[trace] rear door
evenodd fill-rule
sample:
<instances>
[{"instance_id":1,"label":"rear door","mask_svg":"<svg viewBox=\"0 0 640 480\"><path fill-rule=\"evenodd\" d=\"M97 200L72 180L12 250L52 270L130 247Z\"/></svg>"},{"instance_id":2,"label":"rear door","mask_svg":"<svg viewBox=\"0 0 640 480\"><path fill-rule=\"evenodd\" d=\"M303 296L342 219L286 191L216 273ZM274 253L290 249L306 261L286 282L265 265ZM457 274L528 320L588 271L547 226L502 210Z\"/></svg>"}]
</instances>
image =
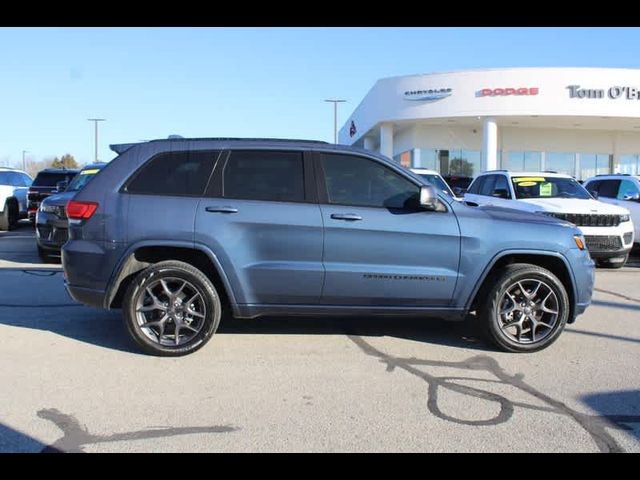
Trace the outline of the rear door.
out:
<instances>
[{"instance_id":1,"label":"rear door","mask_svg":"<svg viewBox=\"0 0 640 480\"><path fill-rule=\"evenodd\" d=\"M422 210L418 205L419 185L382 163L370 158L347 154L319 153L317 157L317 174L319 178L319 198L325 229L323 262L326 271L321 303L329 305L392 306L437 306L449 304L456 284L460 250L459 228L454 214L443 204L443 211L435 212Z\"/></svg>"},{"instance_id":2,"label":"rear door","mask_svg":"<svg viewBox=\"0 0 640 480\"><path fill-rule=\"evenodd\" d=\"M294 150L231 150L219 161L207 194L198 207L196 217L195 242L209 247L218 257L231 283L237 303L245 305L318 304L324 276L322 263L323 231L310 154Z\"/></svg>"}]
</instances>

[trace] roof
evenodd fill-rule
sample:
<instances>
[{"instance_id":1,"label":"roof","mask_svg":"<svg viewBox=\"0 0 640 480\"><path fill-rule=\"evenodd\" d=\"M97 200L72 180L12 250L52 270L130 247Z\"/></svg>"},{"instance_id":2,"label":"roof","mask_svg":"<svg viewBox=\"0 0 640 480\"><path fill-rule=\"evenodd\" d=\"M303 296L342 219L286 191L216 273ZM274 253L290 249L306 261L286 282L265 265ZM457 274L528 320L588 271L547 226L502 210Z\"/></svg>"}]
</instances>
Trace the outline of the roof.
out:
<instances>
[{"instance_id":1,"label":"roof","mask_svg":"<svg viewBox=\"0 0 640 480\"><path fill-rule=\"evenodd\" d=\"M547 177L570 178L575 178L570 175L566 174L548 171L533 171L517 172L505 170L493 170L483 172L478 176L483 175L499 173L503 173L511 177L517 176L540 177Z\"/></svg>"},{"instance_id":2,"label":"roof","mask_svg":"<svg viewBox=\"0 0 640 480\"><path fill-rule=\"evenodd\" d=\"M241 145L245 144L249 145L254 144L268 144L272 145L283 144L297 144L301 146L307 146L331 145L324 141L301 139L262 138L217 137L189 138L177 138L171 135L169 139L156 139L145 142L121 144L110 144L111 150L119 154L123 153L129 149L137 145L162 143L163 142L168 142L172 144L186 142L205 142L231 144L236 144Z\"/></svg>"},{"instance_id":3,"label":"roof","mask_svg":"<svg viewBox=\"0 0 640 480\"><path fill-rule=\"evenodd\" d=\"M436 171L427 169L417 168L411 168L411 171L418 174L422 174L441 175Z\"/></svg>"},{"instance_id":4,"label":"roof","mask_svg":"<svg viewBox=\"0 0 640 480\"><path fill-rule=\"evenodd\" d=\"M82 169L78 168L47 168L43 170L37 173L77 173Z\"/></svg>"}]
</instances>

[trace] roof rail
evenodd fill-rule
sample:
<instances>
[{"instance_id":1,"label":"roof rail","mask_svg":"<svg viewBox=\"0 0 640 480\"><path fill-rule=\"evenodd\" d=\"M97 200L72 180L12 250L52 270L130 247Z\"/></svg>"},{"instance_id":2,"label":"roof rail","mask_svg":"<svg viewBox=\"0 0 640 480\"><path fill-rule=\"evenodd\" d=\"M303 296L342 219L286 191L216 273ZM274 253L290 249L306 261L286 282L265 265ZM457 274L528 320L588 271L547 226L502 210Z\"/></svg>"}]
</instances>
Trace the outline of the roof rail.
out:
<instances>
[{"instance_id":1,"label":"roof rail","mask_svg":"<svg viewBox=\"0 0 640 480\"><path fill-rule=\"evenodd\" d=\"M596 177L605 176L631 176L631 174L625 173L611 173L609 174L597 174Z\"/></svg>"}]
</instances>

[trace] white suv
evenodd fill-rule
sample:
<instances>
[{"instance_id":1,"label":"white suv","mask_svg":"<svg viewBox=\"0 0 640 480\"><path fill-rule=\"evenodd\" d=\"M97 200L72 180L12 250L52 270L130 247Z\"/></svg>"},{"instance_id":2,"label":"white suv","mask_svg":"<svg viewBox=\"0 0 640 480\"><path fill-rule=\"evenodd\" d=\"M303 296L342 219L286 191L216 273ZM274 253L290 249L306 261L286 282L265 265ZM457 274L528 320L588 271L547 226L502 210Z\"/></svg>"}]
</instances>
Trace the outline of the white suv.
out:
<instances>
[{"instance_id":1,"label":"white suv","mask_svg":"<svg viewBox=\"0 0 640 480\"><path fill-rule=\"evenodd\" d=\"M425 169L413 168L410 170L421 177L429 183L444 193L457 200L462 200L462 198L456 196L441 175L437 171Z\"/></svg>"},{"instance_id":2,"label":"white suv","mask_svg":"<svg viewBox=\"0 0 640 480\"><path fill-rule=\"evenodd\" d=\"M26 173L20 170L2 167L0 167L0 230L9 230L16 226L19 219L27 217L27 191L32 182L32 178Z\"/></svg>"},{"instance_id":3,"label":"white suv","mask_svg":"<svg viewBox=\"0 0 640 480\"><path fill-rule=\"evenodd\" d=\"M623 266L633 245L634 237L634 227L627 209L595 200L572 176L549 172L524 172L488 171L475 178L464 197L465 201L481 205L491 205L528 211L548 215L571 222L581 229L585 237L589 252L598 265L619 268Z\"/></svg>"},{"instance_id":4,"label":"white suv","mask_svg":"<svg viewBox=\"0 0 640 480\"><path fill-rule=\"evenodd\" d=\"M640 177L626 174L614 174L610 175L599 175L585 180L583 185L592 195L597 194L597 199L603 202L623 207L629 210L635 227L634 238L636 242L640 242Z\"/></svg>"}]
</instances>

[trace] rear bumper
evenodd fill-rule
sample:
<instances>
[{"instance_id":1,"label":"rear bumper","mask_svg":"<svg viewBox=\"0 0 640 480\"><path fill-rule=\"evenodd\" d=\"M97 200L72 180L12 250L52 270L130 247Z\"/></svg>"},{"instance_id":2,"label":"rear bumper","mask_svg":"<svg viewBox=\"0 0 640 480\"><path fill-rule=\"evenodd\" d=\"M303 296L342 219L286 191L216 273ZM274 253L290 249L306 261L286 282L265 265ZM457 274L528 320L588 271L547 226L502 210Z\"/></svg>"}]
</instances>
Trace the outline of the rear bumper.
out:
<instances>
[{"instance_id":1,"label":"rear bumper","mask_svg":"<svg viewBox=\"0 0 640 480\"><path fill-rule=\"evenodd\" d=\"M54 214L38 211L36 217L36 240L38 245L42 248L50 250L54 250L59 252L68 239L68 223L66 219L62 219Z\"/></svg>"},{"instance_id":2,"label":"rear bumper","mask_svg":"<svg viewBox=\"0 0 640 480\"><path fill-rule=\"evenodd\" d=\"M65 287L68 293L73 300L79 303L98 308L103 308L104 306L105 292L101 290L97 290L74 286L69 285L65 280Z\"/></svg>"}]
</instances>

